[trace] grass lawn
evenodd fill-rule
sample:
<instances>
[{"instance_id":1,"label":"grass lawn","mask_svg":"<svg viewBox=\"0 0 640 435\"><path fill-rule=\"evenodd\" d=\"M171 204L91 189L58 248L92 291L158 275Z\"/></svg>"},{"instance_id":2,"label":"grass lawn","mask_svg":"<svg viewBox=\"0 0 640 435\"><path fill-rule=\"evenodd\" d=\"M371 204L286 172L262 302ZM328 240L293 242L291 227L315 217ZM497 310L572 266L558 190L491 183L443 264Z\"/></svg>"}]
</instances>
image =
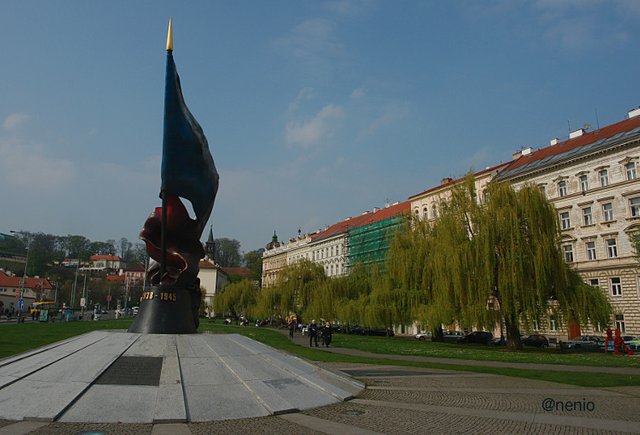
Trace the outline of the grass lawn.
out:
<instances>
[{"instance_id":1,"label":"grass lawn","mask_svg":"<svg viewBox=\"0 0 640 435\"><path fill-rule=\"evenodd\" d=\"M4 324L0 326L0 358L4 358L8 356L26 351L71 337L95 330L106 329L127 329L131 323L131 319L119 319L121 320L64 322L44 323Z\"/></svg>"},{"instance_id":2,"label":"grass lawn","mask_svg":"<svg viewBox=\"0 0 640 435\"><path fill-rule=\"evenodd\" d=\"M480 372L555 382L594 388L606 387L640 385L640 376L523 369L467 366L462 359L531 363L540 363L610 367L640 367L638 358L617 357L601 354L560 354L550 350L529 350L521 352L509 352L502 348L423 342L402 338L368 337L334 334L334 347L352 348L380 354L378 358L369 358L343 355L298 345L289 341L286 335L268 328L242 327L205 322L200 325L199 332L218 333L238 333L273 347L313 361L332 362L348 362L364 364L389 365ZM130 325L131 319L110 320L112 321L55 323L43 324L0 325L0 359L11 355L97 329L126 329ZM392 360L384 358L384 354L427 356L461 359L460 364L447 364Z\"/></svg>"}]
</instances>

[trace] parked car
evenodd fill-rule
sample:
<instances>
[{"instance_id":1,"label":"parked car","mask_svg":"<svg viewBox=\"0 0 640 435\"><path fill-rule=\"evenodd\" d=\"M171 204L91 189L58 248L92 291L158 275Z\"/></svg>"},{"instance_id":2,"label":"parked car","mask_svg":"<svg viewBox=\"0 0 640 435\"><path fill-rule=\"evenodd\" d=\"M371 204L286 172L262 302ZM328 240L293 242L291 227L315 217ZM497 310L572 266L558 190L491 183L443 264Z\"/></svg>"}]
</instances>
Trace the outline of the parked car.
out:
<instances>
[{"instance_id":1,"label":"parked car","mask_svg":"<svg viewBox=\"0 0 640 435\"><path fill-rule=\"evenodd\" d=\"M365 334L365 335L372 336L385 336L392 337L395 335L393 330L391 329L386 329L382 328L378 329L370 329L368 328L364 330Z\"/></svg>"},{"instance_id":2,"label":"parked car","mask_svg":"<svg viewBox=\"0 0 640 435\"><path fill-rule=\"evenodd\" d=\"M561 349L568 349L584 351L589 352L594 352L603 351L605 346L605 341L603 337L593 336L580 336L570 340L561 343Z\"/></svg>"},{"instance_id":3,"label":"parked car","mask_svg":"<svg viewBox=\"0 0 640 435\"><path fill-rule=\"evenodd\" d=\"M545 348L549 347L549 341L546 336L539 334L531 334L533 335L526 336L521 340L523 345L542 348Z\"/></svg>"},{"instance_id":4,"label":"parked car","mask_svg":"<svg viewBox=\"0 0 640 435\"><path fill-rule=\"evenodd\" d=\"M635 338L635 339L625 343L629 348L635 352L640 352L640 338Z\"/></svg>"},{"instance_id":5,"label":"parked car","mask_svg":"<svg viewBox=\"0 0 640 435\"><path fill-rule=\"evenodd\" d=\"M465 334L464 332L458 331L445 331L443 336L444 342L456 343L463 338L464 338Z\"/></svg>"},{"instance_id":6,"label":"parked car","mask_svg":"<svg viewBox=\"0 0 640 435\"><path fill-rule=\"evenodd\" d=\"M429 340L431 340L432 336L432 332L431 331L425 332L426 331L422 331L417 334L416 334L415 338L422 341Z\"/></svg>"},{"instance_id":7,"label":"parked car","mask_svg":"<svg viewBox=\"0 0 640 435\"><path fill-rule=\"evenodd\" d=\"M467 344L470 343L483 344L487 344L493 340L493 335L491 332L481 331L473 331L458 340L458 343L463 343Z\"/></svg>"}]
</instances>

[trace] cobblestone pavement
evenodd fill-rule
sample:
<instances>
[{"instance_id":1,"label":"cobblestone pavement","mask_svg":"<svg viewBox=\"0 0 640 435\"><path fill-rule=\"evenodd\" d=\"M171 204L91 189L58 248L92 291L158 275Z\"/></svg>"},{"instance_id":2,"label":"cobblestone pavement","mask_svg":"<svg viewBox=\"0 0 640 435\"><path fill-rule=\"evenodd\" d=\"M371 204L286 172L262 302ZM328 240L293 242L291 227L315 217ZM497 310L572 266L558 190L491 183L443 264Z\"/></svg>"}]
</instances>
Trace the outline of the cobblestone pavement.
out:
<instances>
[{"instance_id":1,"label":"cobblestone pavement","mask_svg":"<svg viewBox=\"0 0 640 435\"><path fill-rule=\"evenodd\" d=\"M341 370L352 375L365 383L367 387L359 396L350 401L298 413L249 419L173 425L170 433L166 430L168 426L159 424L84 424L40 423L42 427L20 432L20 423L0 421L0 435L27 433L41 435L79 434L88 432L110 434L226 434L235 433L258 434L303 434L334 433L370 434L375 433L398 434L454 434L463 433L486 434L595 434L640 433L640 389L636 387L618 387L614 389L590 389L547 382L485 374L391 366L370 366L342 363L321 364L331 370ZM182 428L180 433L174 431L176 427Z\"/></svg>"}]
</instances>

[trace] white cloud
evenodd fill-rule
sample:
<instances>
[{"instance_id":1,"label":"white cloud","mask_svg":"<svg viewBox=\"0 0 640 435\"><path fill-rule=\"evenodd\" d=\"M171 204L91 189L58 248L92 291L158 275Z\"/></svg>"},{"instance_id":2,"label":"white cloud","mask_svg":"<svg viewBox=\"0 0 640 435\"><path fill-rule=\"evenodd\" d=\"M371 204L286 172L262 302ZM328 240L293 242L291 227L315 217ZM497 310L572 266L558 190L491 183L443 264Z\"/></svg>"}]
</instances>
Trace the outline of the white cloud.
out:
<instances>
[{"instance_id":1,"label":"white cloud","mask_svg":"<svg viewBox=\"0 0 640 435\"><path fill-rule=\"evenodd\" d=\"M324 77L331 75L335 68L335 61L344 58L344 47L334 35L334 25L331 21L321 18L307 20L297 25L286 35L275 41L275 47L281 51L283 56L294 61L305 69L306 73L313 76Z\"/></svg>"},{"instance_id":2,"label":"white cloud","mask_svg":"<svg viewBox=\"0 0 640 435\"><path fill-rule=\"evenodd\" d=\"M404 104L391 104L384 108L381 114L379 115L362 130L360 132L358 136L358 140L361 140L379 130L389 126L406 117L409 113L409 108Z\"/></svg>"},{"instance_id":3,"label":"white cloud","mask_svg":"<svg viewBox=\"0 0 640 435\"><path fill-rule=\"evenodd\" d=\"M288 121L285 127L285 142L289 145L297 145L306 148L319 144L331 136L335 131L339 123L345 116L345 111L339 106L331 104L325 106L312 118L300 121L298 120L292 120Z\"/></svg>"},{"instance_id":4,"label":"white cloud","mask_svg":"<svg viewBox=\"0 0 640 435\"><path fill-rule=\"evenodd\" d=\"M364 97L365 95L365 90L362 88L357 88L351 93L350 98L350 99L354 100L358 100Z\"/></svg>"},{"instance_id":5,"label":"white cloud","mask_svg":"<svg viewBox=\"0 0 640 435\"><path fill-rule=\"evenodd\" d=\"M338 14L344 16L351 15L360 15L375 6L376 2L369 0L334 0L324 3L327 10Z\"/></svg>"},{"instance_id":6,"label":"white cloud","mask_svg":"<svg viewBox=\"0 0 640 435\"><path fill-rule=\"evenodd\" d=\"M72 161L48 156L45 145L35 144L27 144L17 140L0 140L0 179L11 188L22 189L45 190L49 191L64 188L71 183L75 175L75 168Z\"/></svg>"},{"instance_id":7,"label":"white cloud","mask_svg":"<svg viewBox=\"0 0 640 435\"><path fill-rule=\"evenodd\" d=\"M289 106L288 111L291 114L297 111L299 105L303 102L311 100L315 95L313 88L309 87L302 88L294 100Z\"/></svg>"},{"instance_id":8,"label":"white cloud","mask_svg":"<svg viewBox=\"0 0 640 435\"><path fill-rule=\"evenodd\" d=\"M11 114L4 119L2 126L4 130L16 130L19 126L23 124L30 118L28 114L21 112L17 112Z\"/></svg>"}]
</instances>

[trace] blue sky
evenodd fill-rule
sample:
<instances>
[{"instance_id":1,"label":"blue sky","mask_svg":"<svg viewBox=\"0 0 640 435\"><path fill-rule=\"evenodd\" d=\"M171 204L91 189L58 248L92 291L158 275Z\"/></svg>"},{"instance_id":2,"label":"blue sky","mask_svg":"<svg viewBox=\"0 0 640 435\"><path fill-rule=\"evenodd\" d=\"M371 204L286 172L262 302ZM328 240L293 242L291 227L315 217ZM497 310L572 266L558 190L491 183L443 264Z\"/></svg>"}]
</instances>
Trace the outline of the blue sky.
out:
<instances>
[{"instance_id":1,"label":"blue sky","mask_svg":"<svg viewBox=\"0 0 640 435\"><path fill-rule=\"evenodd\" d=\"M4 0L0 6L0 36L3 60L0 74L0 232L19 230L57 234L82 234L97 242L124 237L134 241L146 217L159 202L166 25L170 16L174 23L174 55L188 106L205 131L222 180L211 219L216 237L237 238L246 252L264 246L276 229L281 239L313 231L387 202L402 201L450 176L455 177L503 162L522 146L543 147L554 137L566 138L570 129L609 124L622 120L628 110L640 105L639 62L640 2L635 0L439 1L419 0L375 1L61 1Z\"/></svg>"}]
</instances>

